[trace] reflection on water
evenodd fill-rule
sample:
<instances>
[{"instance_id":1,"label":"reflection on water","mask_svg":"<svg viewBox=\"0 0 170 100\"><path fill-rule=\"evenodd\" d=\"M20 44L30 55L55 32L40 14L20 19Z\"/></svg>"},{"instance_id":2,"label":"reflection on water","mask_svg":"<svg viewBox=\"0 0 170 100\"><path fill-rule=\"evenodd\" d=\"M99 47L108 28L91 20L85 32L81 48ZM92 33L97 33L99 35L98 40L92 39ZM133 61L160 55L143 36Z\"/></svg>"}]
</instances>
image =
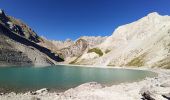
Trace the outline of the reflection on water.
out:
<instances>
[{"instance_id":1,"label":"reflection on water","mask_svg":"<svg viewBox=\"0 0 170 100\"><path fill-rule=\"evenodd\" d=\"M0 68L0 88L5 87L19 89L21 90L32 89L48 88L59 89L66 89L74 87L87 82L98 82L102 84L108 85L117 84L123 82L131 82L140 80L145 78L146 77L154 77L156 74L152 72L146 71L137 70L117 69L109 69L97 68L77 67L60 65L56 65L58 66L39 68L28 67L22 68L18 68L14 67L10 68Z\"/></svg>"}]
</instances>

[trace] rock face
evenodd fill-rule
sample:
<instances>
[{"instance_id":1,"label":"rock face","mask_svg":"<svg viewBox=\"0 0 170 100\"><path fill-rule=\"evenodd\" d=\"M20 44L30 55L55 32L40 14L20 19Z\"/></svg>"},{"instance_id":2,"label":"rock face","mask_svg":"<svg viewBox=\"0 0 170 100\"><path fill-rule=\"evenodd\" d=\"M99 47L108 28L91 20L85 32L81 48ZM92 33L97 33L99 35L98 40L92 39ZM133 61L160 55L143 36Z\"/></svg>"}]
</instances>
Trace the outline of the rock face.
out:
<instances>
[{"instance_id":1,"label":"rock face","mask_svg":"<svg viewBox=\"0 0 170 100\"><path fill-rule=\"evenodd\" d=\"M81 55L86 49L88 46L88 44L86 40L80 39L78 40L72 45L71 45L68 47L61 49L62 55L63 53L64 58L69 57L71 57L76 56L76 57Z\"/></svg>"},{"instance_id":2,"label":"rock face","mask_svg":"<svg viewBox=\"0 0 170 100\"><path fill-rule=\"evenodd\" d=\"M100 44L104 41L105 41L107 37L103 37L99 36L98 37L90 36L84 36L79 38L75 41L71 41L73 40L68 39L65 41L61 41L47 40L46 38L42 37L42 41L38 43L38 44L51 50L54 52L55 52L66 61L63 63L72 63L86 51L91 48L95 47L95 46Z\"/></svg>"},{"instance_id":3,"label":"rock face","mask_svg":"<svg viewBox=\"0 0 170 100\"><path fill-rule=\"evenodd\" d=\"M13 18L15 17L7 16L2 9L1 11L0 9L1 14L0 12L0 16L1 24L2 24L10 29L10 31L14 32L14 33L23 37L31 41L36 43L41 41L41 39L29 26L25 24L21 21L17 19Z\"/></svg>"},{"instance_id":4,"label":"rock face","mask_svg":"<svg viewBox=\"0 0 170 100\"><path fill-rule=\"evenodd\" d=\"M75 41L75 43L67 47L60 50L60 51L65 59L66 60L65 62L67 63L74 64L74 63L80 56L87 51L88 51L88 49L95 47L95 46L100 44L104 41L105 41L107 37L99 37L101 36L97 37L96 37L85 36L81 37Z\"/></svg>"},{"instance_id":5,"label":"rock face","mask_svg":"<svg viewBox=\"0 0 170 100\"><path fill-rule=\"evenodd\" d=\"M31 29L26 25L20 21L6 15L3 10L0 10L0 64L2 67L2 65L6 66L7 65L40 65L50 65L55 64L58 62L63 61L61 58L54 53L50 52L52 51L48 49L37 44L43 40Z\"/></svg>"},{"instance_id":6,"label":"rock face","mask_svg":"<svg viewBox=\"0 0 170 100\"><path fill-rule=\"evenodd\" d=\"M107 36L103 37L99 36L95 37L96 36L83 36L79 38L82 39L83 39L87 41L90 49L91 48L92 48L104 42L107 38Z\"/></svg>"},{"instance_id":7,"label":"rock face","mask_svg":"<svg viewBox=\"0 0 170 100\"><path fill-rule=\"evenodd\" d=\"M129 24L121 26L116 29L111 36L106 39L103 43L96 47L99 49L103 52L103 56L94 59L86 58L81 58L81 56L77 62L77 63L82 64L104 65L110 65L115 66L113 65L120 66L151 66L149 67L155 66L167 68L169 68L170 62L169 57L170 59L170 17L168 16L162 16L155 12L147 15L147 16L140 19L139 20ZM88 53L86 51L85 55Z\"/></svg>"},{"instance_id":8,"label":"rock face","mask_svg":"<svg viewBox=\"0 0 170 100\"><path fill-rule=\"evenodd\" d=\"M73 41L69 39L68 39L64 41L57 41L53 40L51 41L55 46L56 48L57 46L57 50L62 50L60 49L66 48L72 45L74 45L74 41Z\"/></svg>"}]
</instances>

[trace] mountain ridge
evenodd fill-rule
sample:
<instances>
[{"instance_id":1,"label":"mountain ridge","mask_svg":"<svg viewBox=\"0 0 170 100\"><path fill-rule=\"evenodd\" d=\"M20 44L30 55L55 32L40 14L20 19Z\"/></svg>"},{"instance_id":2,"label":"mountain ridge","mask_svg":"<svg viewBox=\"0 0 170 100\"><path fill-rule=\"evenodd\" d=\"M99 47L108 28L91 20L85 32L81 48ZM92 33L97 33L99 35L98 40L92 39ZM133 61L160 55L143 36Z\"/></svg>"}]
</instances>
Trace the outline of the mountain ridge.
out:
<instances>
[{"instance_id":1,"label":"mountain ridge","mask_svg":"<svg viewBox=\"0 0 170 100\"><path fill-rule=\"evenodd\" d=\"M72 64L92 65L115 66L131 66L142 67L140 66L156 67L169 68L170 64L169 57L170 59L170 16L166 15L162 16L156 12L151 13L144 17L134 22L120 26L114 31L112 35L107 37L83 36L74 41L69 39L65 41L61 41L49 40L45 38L39 36L28 26L19 20L12 17L6 15L3 10L0 10L0 29L2 39L0 42L0 51L3 52L3 46L5 47L4 43L8 45L20 43L17 45L23 45L19 48L12 46L7 47L10 51L9 47L17 50L16 54L18 54L26 60L27 64L36 62L40 64L41 60L45 64L55 64L59 63ZM37 58L27 52L22 48L28 49L29 52L38 52L42 57ZM17 43L11 43L6 42L7 38L12 41ZM18 52L22 52L21 54ZM22 64L22 59L21 61Z\"/></svg>"},{"instance_id":2,"label":"mountain ridge","mask_svg":"<svg viewBox=\"0 0 170 100\"><path fill-rule=\"evenodd\" d=\"M38 35L34 32L26 25L24 23L20 22L20 24L15 23L16 20L13 18L12 22L11 20L11 17L9 17L5 14L3 10L0 10L0 29L1 41L2 41L0 45L1 45L0 52L1 50L1 58L3 59L0 59L2 63L0 64L5 65L9 65L7 64L14 65L43 65L41 66L55 64L58 62L63 61L59 56L54 53L50 52L52 51L48 49L37 44L39 42L40 42ZM23 61L22 58L24 54L24 57L29 58L25 61ZM2 43L10 44L12 46L7 47ZM13 55L13 56L18 57L16 61L12 56L8 57L9 55ZM6 52L4 55L5 50L10 52ZM34 54L34 52L37 52L37 54ZM19 54L17 53L18 51L19 53ZM21 55L19 56L16 55Z\"/></svg>"},{"instance_id":3,"label":"mountain ridge","mask_svg":"<svg viewBox=\"0 0 170 100\"><path fill-rule=\"evenodd\" d=\"M169 68L169 60L164 60L162 61L162 59L168 59L169 57L169 51L170 49L168 45L169 45L170 41L169 42L170 36L169 37L170 29L170 17L166 15L164 16L159 15L158 13L154 12L155 13L151 13L144 17L136 21L129 24L123 25L117 28L110 37L107 38L103 43L96 47L102 50L103 53L107 48L110 52L106 54L105 53L102 57L98 57L94 59L89 59L88 57L91 54L86 52L84 55L88 55L86 59L85 57L81 58L81 57L77 60L77 64L84 64L101 65L122 66L142 66L155 67L160 66L164 68ZM160 64L157 63L161 62ZM163 62L166 61L168 62Z\"/></svg>"}]
</instances>

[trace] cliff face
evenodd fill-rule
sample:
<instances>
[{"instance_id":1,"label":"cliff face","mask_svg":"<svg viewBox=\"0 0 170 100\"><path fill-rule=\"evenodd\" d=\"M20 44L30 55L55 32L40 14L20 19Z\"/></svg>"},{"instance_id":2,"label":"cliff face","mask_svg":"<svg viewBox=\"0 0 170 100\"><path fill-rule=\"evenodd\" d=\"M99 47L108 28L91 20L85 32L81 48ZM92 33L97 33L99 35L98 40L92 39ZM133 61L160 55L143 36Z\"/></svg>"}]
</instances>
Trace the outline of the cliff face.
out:
<instances>
[{"instance_id":1,"label":"cliff face","mask_svg":"<svg viewBox=\"0 0 170 100\"><path fill-rule=\"evenodd\" d=\"M61 58L50 50L37 44L38 43L42 41L42 39L33 31L26 25L18 20L15 19L6 15L3 10L0 10L0 65L50 65L55 64L58 62L63 61Z\"/></svg>"},{"instance_id":2,"label":"cliff face","mask_svg":"<svg viewBox=\"0 0 170 100\"><path fill-rule=\"evenodd\" d=\"M85 52L83 56L78 59L76 63L79 64L87 64L102 65L123 66L140 66L159 67L170 68L170 60L168 60L170 57L170 17L168 16L162 16L157 13L152 13L145 16L147 17L142 18L135 22L125 25L119 27L114 31L112 36L108 37L103 43L96 47L98 49L102 51L103 55L93 58L95 57L89 58L96 52L90 53L92 52Z\"/></svg>"}]
</instances>

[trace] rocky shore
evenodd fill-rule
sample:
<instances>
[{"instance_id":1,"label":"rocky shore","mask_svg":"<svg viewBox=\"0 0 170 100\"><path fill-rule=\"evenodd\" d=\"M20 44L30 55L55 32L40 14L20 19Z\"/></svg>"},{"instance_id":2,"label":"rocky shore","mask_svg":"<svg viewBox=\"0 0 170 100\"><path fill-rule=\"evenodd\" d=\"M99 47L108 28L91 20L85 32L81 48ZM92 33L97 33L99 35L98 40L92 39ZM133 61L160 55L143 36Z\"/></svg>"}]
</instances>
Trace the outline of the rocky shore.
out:
<instances>
[{"instance_id":1,"label":"rocky shore","mask_svg":"<svg viewBox=\"0 0 170 100\"><path fill-rule=\"evenodd\" d=\"M0 100L170 100L170 70L158 69L153 69L151 70L158 73L158 76L153 78L146 78L143 80L139 82L127 83L122 83L118 85L114 85L110 87L104 86L95 82L86 83L79 86L75 88L72 88L64 92L59 92L61 93L55 92L51 92L47 89L46 88L42 89L32 92L22 93L18 93L18 94L13 92L9 93L1 93L0 96Z\"/></svg>"}]
</instances>

